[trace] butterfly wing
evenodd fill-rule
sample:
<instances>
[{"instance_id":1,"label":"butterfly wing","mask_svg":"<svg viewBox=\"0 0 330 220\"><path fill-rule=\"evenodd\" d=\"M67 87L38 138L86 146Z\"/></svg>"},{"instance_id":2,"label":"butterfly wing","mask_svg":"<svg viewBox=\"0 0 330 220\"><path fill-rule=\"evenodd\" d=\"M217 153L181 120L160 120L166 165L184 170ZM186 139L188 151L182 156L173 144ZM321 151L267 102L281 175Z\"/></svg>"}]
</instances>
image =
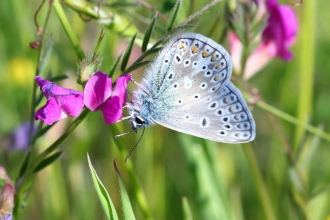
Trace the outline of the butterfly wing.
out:
<instances>
[{"instance_id":1,"label":"butterfly wing","mask_svg":"<svg viewBox=\"0 0 330 220\"><path fill-rule=\"evenodd\" d=\"M150 114L152 121L174 130L211 140L228 143L241 143L250 141L255 138L255 124L251 113L239 90L230 82L232 67L231 59L227 51L221 46L210 39L202 35L190 33L186 33L174 37L165 47L155 60L154 64L147 72L146 81L143 88L148 91L156 104L150 110Z\"/></svg>"},{"instance_id":2,"label":"butterfly wing","mask_svg":"<svg viewBox=\"0 0 330 220\"><path fill-rule=\"evenodd\" d=\"M197 101L185 104L182 108L178 108L177 110L168 112L168 117L163 118L160 120L156 120L157 123L174 130L196 136L203 138L226 143L242 143L250 141L255 138L255 124L251 113L242 97L240 91L230 82L225 82L218 91L210 96L207 96Z\"/></svg>"}]
</instances>

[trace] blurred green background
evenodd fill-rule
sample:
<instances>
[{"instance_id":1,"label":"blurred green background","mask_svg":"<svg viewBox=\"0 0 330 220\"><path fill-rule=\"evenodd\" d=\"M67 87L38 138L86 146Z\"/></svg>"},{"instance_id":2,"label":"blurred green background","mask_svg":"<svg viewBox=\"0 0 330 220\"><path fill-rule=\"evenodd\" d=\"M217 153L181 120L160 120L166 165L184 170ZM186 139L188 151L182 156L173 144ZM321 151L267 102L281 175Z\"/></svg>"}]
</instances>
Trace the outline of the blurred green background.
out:
<instances>
[{"instance_id":1,"label":"blurred green background","mask_svg":"<svg viewBox=\"0 0 330 220\"><path fill-rule=\"evenodd\" d=\"M301 127L275 115L268 109L257 104L252 106L257 128L256 140L251 144L233 145L212 142L176 132L160 126L149 127L146 131L141 142L129 160L145 195L148 208L154 219L184 219L182 197L187 198L194 219L310 219L321 220L330 219L330 142L313 133L308 132ZM135 144L142 133L126 135L115 142L113 129L123 133L130 130L128 122L122 122L109 126L104 124L102 114L98 112L90 114L60 146L64 152L60 159L36 175L24 208L17 219L106 219L92 183L86 157L88 151L95 169L108 191L120 215L121 211L117 177L113 165L115 159L126 185L137 219L146 219L134 194L136 187L126 170L125 156L119 152L117 145L121 141L128 152ZM296 44L292 48L295 57L290 63L275 59L248 82L256 88L265 103L306 123L330 133L330 101L330 64L329 59L330 43L328 22L330 15L326 9L330 7L329 0L306 1L299 6L291 6L297 13L300 28ZM25 152L6 149L6 139L12 130L21 123L29 120L32 90L38 52L29 48L29 43L37 40L34 15L41 1L11 0L0 3L0 117L0 166L4 167L11 179L15 180ZM78 58L54 10L51 11L45 38L52 36L54 42L53 49L47 69L55 76L65 74L70 78L60 82L62 86L83 90L76 82ZM65 13L84 52L88 53L95 47L101 30L100 24L62 4ZM191 30L212 38L217 42L221 37L225 0L194 20L195 27ZM122 37L115 28L123 26L119 22L116 27L105 28L105 37L101 45L100 54L103 59L101 70L107 71L113 61L125 48L131 37ZM143 36L150 19L154 16L153 12L134 2L134 4L110 6L110 10L124 19ZM59 122L36 142L35 151L40 152L56 140L64 131L71 119L66 119ZM187 1L183 2L176 24L180 23L192 13L203 7L208 1ZM147 1L151 5L168 17L174 1ZM166 24L158 18L152 42L156 42L164 33ZM48 7L46 3L37 16L38 24L43 26ZM133 72L134 79L139 82L142 76L143 68ZM138 57L141 51L137 45L133 50L131 62ZM292 149L292 156L287 151L288 147ZM289 0L280 2L289 5ZM130 92L135 87L131 83ZM103 1L104 6L111 2ZM223 45L228 48L226 40Z\"/></svg>"}]
</instances>

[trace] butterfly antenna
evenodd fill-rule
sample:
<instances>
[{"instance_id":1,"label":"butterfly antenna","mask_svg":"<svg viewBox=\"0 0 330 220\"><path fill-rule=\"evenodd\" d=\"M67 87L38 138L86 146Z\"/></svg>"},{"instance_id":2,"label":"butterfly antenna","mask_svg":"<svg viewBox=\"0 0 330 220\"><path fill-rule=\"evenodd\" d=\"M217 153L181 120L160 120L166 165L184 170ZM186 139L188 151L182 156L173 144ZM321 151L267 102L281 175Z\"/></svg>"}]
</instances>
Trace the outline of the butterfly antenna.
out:
<instances>
[{"instance_id":1,"label":"butterfly antenna","mask_svg":"<svg viewBox=\"0 0 330 220\"><path fill-rule=\"evenodd\" d=\"M133 78L132 76L131 79L131 80L134 84L139 85ZM143 91L147 94L149 95L149 93L142 88L141 87L142 91Z\"/></svg>"},{"instance_id":2,"label":"butterfly antenna","mask_svg":"<svg viewBox=\"0 0 330 220\"><path fill-rule=\"evenodd\" d=\"M134 77L131 77L131 81L135 84L138 85L138 83L132 78Z\"/></svg>"},{"instance_id":3,"label":"butterfly antenna","mask_svg":"<svg viewBox=\"0 0 330 220\"><path fill-rule=\"evenodd\" d=\"M138 141L135 145L131 150L127 156L125 160L125 164L128 160L128 159L137 146L140 142L144 134L145 130L145 129L144 127L141 135Z\"/></svg>"}]
</instances>

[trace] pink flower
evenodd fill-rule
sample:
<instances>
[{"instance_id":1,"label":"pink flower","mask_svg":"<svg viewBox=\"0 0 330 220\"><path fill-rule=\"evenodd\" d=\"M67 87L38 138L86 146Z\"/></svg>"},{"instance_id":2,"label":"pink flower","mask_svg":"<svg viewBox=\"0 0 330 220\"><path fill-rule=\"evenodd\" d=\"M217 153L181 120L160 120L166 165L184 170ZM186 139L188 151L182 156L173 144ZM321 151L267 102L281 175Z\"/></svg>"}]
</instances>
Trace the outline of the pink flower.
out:
<instances>
[{"instance_id":1,"label":"pink flower","mask_svg":"<svg viewBox=\"0 0 330 220\"><path fill-rule=\"evenodd\" d=\"M279 5L276 0L268 0L266 4L268 13L269 11L268 23L266 27L263 32L262 37L263 43L266 45L271 43L275 44L276 50L276 56L277 56L287 61L291 60L293 56L292 55L288 48L290 46L295 42L295 40L298 28L298 24L296 16L293 10L288 6Z\"/></svg>"},{"instance_id":2,"label":"pink flower","mask_svg":"<svg viewBox=\"0 0 330 220\"><path fill-rule=\"evenodd\" d=\"M279 5L277 0L267 0L266 5L268 14L269 14L266 26L262 34L262 42L250 56L248 57L244 74L244 78L249 78L266 65L269 61L275 57L278 57L286 61L290 61L293 57L288 47L292 46L295 41L298 28L298 24L296 16L293 10L289 6ZM230 49L235 70L240 73L241 71L241 58L243 47L237 36L231 32L229 33ZM263 4L260 0L258 4Z\"/></svg>"},{"instance_id":3,"label":"pink flower","mask_svg":"<svg viewBox=\"0 0 330 220\"><path fill-rule=\"evenodd\" d=\"M131 79L131 75L127 74L117 79L116 86L112 92L112 79L108 77L105 73L101 72L96 72L87 82L85 86L84 93L84 102L86 107L93 111L101 110L105 119L105 123L112 124L116 122L122 118L122 108L126 102L127 94L126 88L128 83Z\"/></svg>"},{"instance_id":4,"label":"pink flower","mask_svg":"<svg viewBox=\"0 0 330 220\"><path fill-rule=\"evenodd\" d=\"M76 90L63 88L53 83L38 76L35 77L36 81L47 100L46 105L42 107L36 112L35 116L35 120L40 120L47 124L51 125L55 122L68 116L73 117L77 117L81 112L84 106L83 99L83 93Z\"/></svg>"}]
</instances>

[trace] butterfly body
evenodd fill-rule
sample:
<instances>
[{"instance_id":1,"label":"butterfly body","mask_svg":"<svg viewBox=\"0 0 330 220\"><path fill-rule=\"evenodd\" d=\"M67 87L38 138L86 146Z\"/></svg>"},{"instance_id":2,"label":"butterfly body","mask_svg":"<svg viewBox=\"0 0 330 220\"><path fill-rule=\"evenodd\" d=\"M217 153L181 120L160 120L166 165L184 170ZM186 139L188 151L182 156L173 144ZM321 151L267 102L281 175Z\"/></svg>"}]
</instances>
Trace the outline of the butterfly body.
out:
<instances>
[{"instance_id":1,"label":"butterfly body","mask_svg":"<svg viewBox=\"0 0 330 220\"><path fill-rule=\"evenodd\" d=\"M153 124L159 124L177 131L220 142L231 143L241 143L250 141L255 138L255 124L252 115L239 91L230 81L232 69L232 63L229 54L223 47L212 40L202 35L193 33L183 33L173 37L155 59L152 65L148 68L142 81L136 88L133 93L131 102L127 104L128 110L131 117L131 125L134 130L146 127Z\"/></svg>"}]
</instances>

